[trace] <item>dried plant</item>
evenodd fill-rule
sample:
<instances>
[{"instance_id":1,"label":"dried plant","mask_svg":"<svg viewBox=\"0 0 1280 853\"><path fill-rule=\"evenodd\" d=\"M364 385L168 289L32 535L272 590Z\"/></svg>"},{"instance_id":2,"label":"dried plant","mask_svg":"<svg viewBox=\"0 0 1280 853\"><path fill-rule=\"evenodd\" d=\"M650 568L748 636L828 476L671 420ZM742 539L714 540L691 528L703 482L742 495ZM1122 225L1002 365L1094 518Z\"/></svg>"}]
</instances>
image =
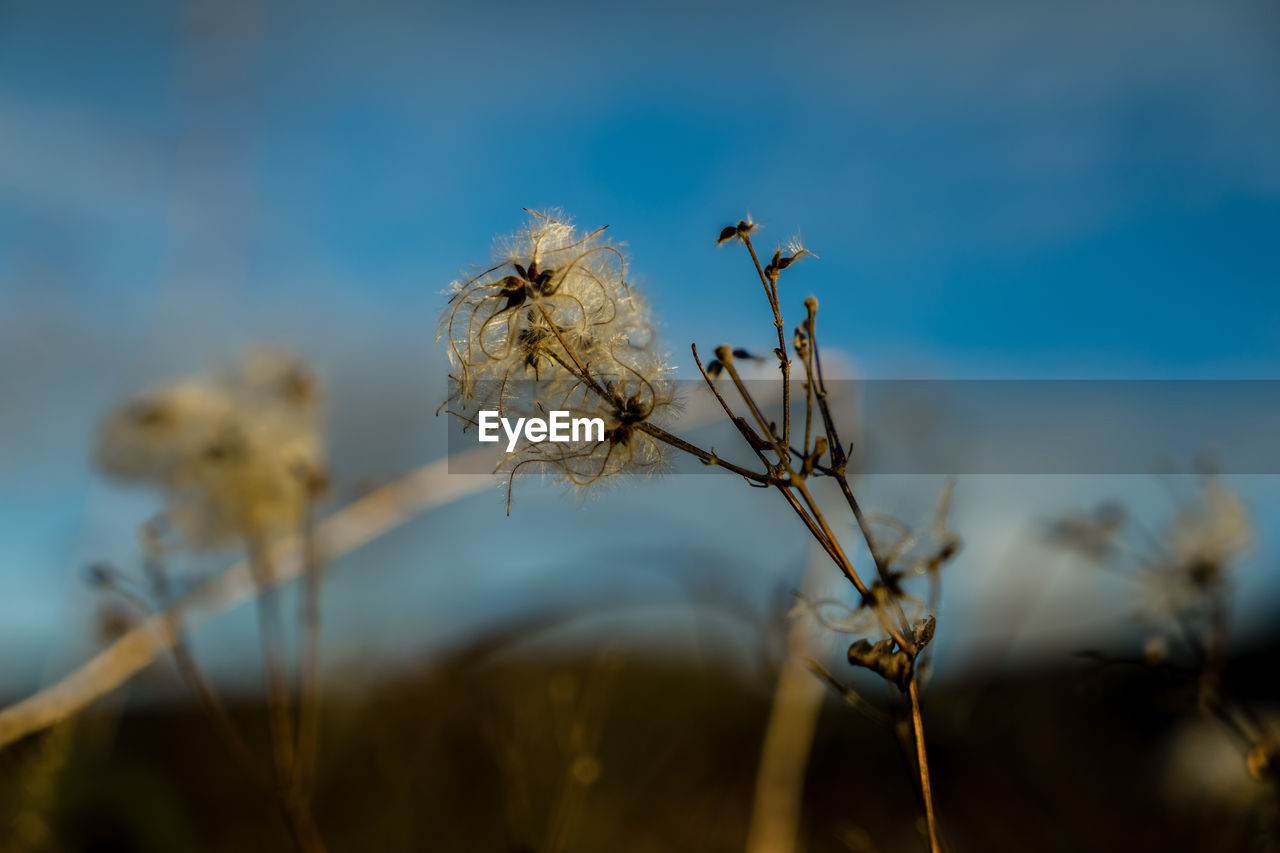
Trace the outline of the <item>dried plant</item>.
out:
<instances>
[{"instance_id":1,"label":"dried plant","mask_svg":"<svg viewBox=\"0 0 1280 853\"><path fill-rule=\"evenodd\" d=\"M817 334L818 301L805 299L806 317L788 339L779 297L779 278L795 263L812 254L796 240L779 249L762 265L751 238L757 226L749 218L720 231L718 244L739 243L747 250L768 302L777 342L769 344L778 363L782 391L781 424L768 417L738 370L738 360L752 358L748 350L725 345L705 364L694 344L692 354L706 384L758 463L752 467L736 464L667 431L657 420L674 405L667 384L668 365L656 347L644 306L627 281L619 249L603 241L601 229L583 235L558 216L532 212L526 229L500 245L496 264L455 286L440 325L453 368L453 392L446 406L468 426L475 424L476 411L487 408L513 414L561 410L602 413L608 426L603 440L572 443L528 442L509 458L507 469L513 477L529 465L584 486L615 475L648 471L669 451L679 451L740 476L752 486L775 489L857 592L852 614L862 635L849 649L848 662L877 675L906 697L908 760L917 783L932 851L942 850L933 802L919 693L920 674L934 630L940 568L957 552L959 539L946 531L923 556L908 557L919 540L900 525L883 545L851 489L848 470L850 450L842 442L829 397ZM861 533L874 568L867 574L860 572L826 517L810 485L821 478L835 482ZM792 353L800 366L803 419L792 413ZM913 575L929 576L929 604L909 595L904 584ZM727 375L739 403L731 404L717 381Z\"/></svg>"},{"instance_id":2,"label":"dried plant","mask_svg":"<svg viewBox=\"0 0 1280 853\"><path fill-rule=\"evenodd\" d=\"M440 320L438 339L446 340L452 369L452 393L445 406L470 427L478 410L490 410L509 418L527 417L548 410L566 411L575 417L600 418L606 423L604 441L581 440L570 443L523 442L503 465L512 477L529 471L554 472L574 486L588 486L624 472L660 470L668 445L659 426L676 406L667 357L656 349L648 308L625 279L625 259L619 247L604 240L603 228L583 234L555 214L530 211L526 228L498 244L494 265L452 286L448 307Z\"/></svg>"},{"instance_id":3,"label":"dried plant","mask_svg":"<svg viewBox=\"0 0 1280 853\"><path fill-rule=\"evenodd\" d=\"M251 541L259 543L296 530L299 518L324 477L323 448L319 429L320 393L311 372L297 360L276 351L251 351L235 369L175 381L154 389L118 407L106 419L100 431L96 459L101 471L120 481L145 484L159 491L166 499L164 522L185 547L204 548Z\"/></svg>"},{"instance_id":4,"label":"dried plant","mask_svg":"<svg viewBox=\"0 0 1280 853\"><path fill-rule=\"evenodd\" d=\"M132 591L129 577L108 566L93 567L90 576L98 585L121 593L144 610L164 613L177 669L208 714L216 732L245 773L278 803L300 852L324 849L307 805L318 732L318 688L319 574L315 560L304 558L304 587L299 669L299 707L295 726L272 549L280 538L298 534L308 555L311 507L326 480L321 429L322 396L314 373L295 356L261 349L250 353L231 369L175 381L153 389L121 405L104 420L95 454L100 470L119 481L150 486L166 500L161 514L143 526L140 534L149 599ZM184 551L237 545L244 549L255 582L267 688L273 771L265 771L196 661L185 638L168 568L170 558Z\"/></svg>"},{"instance_id":5,"label":"dried plant","mask_svg":"<svg viewBox=\"0 0 1280 853\"><path fill-rule=\"evenodd\" d=\"M1126 581L1132 590L1134 618L1147 634L1141 663L1188 674L1194 682L1198 708L1219 723L1238 741L1248 773L1256 780L1270 782L1280 794L1280 739L1271 724L1247 703L1236 698L1225 681L1230 625L1230 604L1234 571L1254 543L1254 530L1241 498L1212 474L1204 474L1193 496L1174 494L1178 508L1158 534L1144 529L1117 503L1105 503L1089 513L1070 513L1052 522L1045 531L1049 542Z\"/></svg>"}]
</instances>

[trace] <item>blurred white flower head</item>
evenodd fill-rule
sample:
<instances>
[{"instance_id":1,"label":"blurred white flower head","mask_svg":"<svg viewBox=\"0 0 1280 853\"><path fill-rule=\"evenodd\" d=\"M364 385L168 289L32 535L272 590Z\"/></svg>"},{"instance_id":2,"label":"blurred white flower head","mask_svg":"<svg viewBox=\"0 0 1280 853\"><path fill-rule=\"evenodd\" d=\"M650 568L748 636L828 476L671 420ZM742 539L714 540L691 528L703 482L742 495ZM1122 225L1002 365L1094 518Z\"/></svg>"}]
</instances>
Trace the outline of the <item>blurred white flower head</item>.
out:
<instances>
[{"instance_id":1,"label":"blurred white flower head","mask_svg":"<svg viewBox=\"0 0 1280 853\"><path fill-rule=\"evenodd\" d=\"M163 518L187 546L222 546L247 537L270 537L297 530L309 499L323 482L325 466L320 421L322 405L318 383L308 367L291 354L257 349L246 355L235 367L206 375L184 378L157 387L115 408L101 424L95 456L100 470L117 480L148 485L161 493L167 502Z\"/></svg>"},{"instance_id":2,"label":"blurred white flower head","mask_svg":"<svg viewBox=\"0 0 1280 853\"><path fill-rule=\"evenodd\" d=\"M1247 553L1253 542L1253 528L1243 503L1236 494L1215 481L1208 481L1195 499L1183 506L1170 521L1161 549L1146 559L1137 577L1138 612L1148 621L1159 622L1172 616L1201 608L1206 598L1213 595L1228 582L1230 569Z\"/></svg>"},{"instance_id":3,"label":"blurred white flower head","mask_svg":"<svg viewBox=\"0 0 1280 853\"><path fill-rule=\"evenodd\" d=\"M1243 504L1238 495L1215 482L1209 482L1196 501L1182 509L1171 523L1168 536L1170 558L1173 563L1182 565L1209 564L1219 567L1229 566L1249 549L1253 541L1253 528Z\"/></svg>"}]
</instances>

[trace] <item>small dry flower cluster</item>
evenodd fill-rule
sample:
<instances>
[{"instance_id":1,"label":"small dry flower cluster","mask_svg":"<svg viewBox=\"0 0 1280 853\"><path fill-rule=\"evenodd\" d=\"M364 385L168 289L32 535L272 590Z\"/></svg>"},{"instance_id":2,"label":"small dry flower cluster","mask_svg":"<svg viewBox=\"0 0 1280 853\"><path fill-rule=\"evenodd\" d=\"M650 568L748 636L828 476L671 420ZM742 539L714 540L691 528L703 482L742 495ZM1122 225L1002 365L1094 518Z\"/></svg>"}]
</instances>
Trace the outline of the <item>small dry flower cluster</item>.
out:
<instances>
[{"instance_id":1,"label":"small dry flower cluster","mask_svg":"<svg viewBox=\"0 0 1280 853\"><path fill-rule=\"evenodd\" d=\"M941 569L959 553L962 539L948 524L953 484L948 482L939 495L932 523L926 528L916 528L888 516L868 515L873 552L888 569L887 580L875 580L870 587L872 595L851 606L836 598L811 599L799 594L791 616L811 615L822 626L837 633L858 636L847 652L851 665L872 670L892 682L903 684L915 669L923 676L927 671L932 638L941 597ZM890 618L899 632L912 637L920 652L913 662L896 643L883 620ZM847 684L838 684L839 691L857 707L866 707ZM927 590L916 595L912 582L923 578ZM819 668L821 676L834 683L834 676Z\"/></svg>"},{"instance_id":2,"label":"small dry flower cluster","mask_svg":"<svg viewBox=\"0 0 1280 853\"><path fill-rule=\"evenodd\" d=\"M618 246L605 240L602 228L583 234L559 214L531 211L523 229L498 243L494 265L452 286L449 304L439 323L438 339L446 341L453 370L451 396L446 406L468 426L475 426L478 411L495 411L502 417L541 417L550 411L564 411L576 418L601 418L605 423L604 439L569 442L523 442L501 466L513 477L524 470L556 473L574 485L585 486L619 473L656 471L663 463L665 445L646 430L672 411L675 401L666 355L657 349L648 307L625 279L625 260Z\"/></svg>"},{"instance_id":3,"label":"small dry flower cluster","mask_svg":"<svg viewBox=\"0 0 1280 853\"><path fill-rule=\"evenodd\" d=\"M165 526L177 533L183 543L193 547L218 547L251 539L259 541L297 530L308 503L323 484L325 468L320 424L322 401L318 382L308 367L293 356L274 351L252 351L230 370L185 378L159 386L117 407L105 420L99 434L95 460L103 472L120 481L145 484L159 491L166 499Z\"/></svg>"},{"instance_id":4,"label":"small dry flower cluster","mask_svg":"<svg viewBox=\"0 0 1280 853\"><path fill-rule=\"evenodd\" d=\"M1135 618L1149 633L1143 652L1144 663L1182 669L1184 662L1195 677L1199 708L1222 723L1242 744L1249 772L1257 779L1280 780L1280 737L1256 711L1234 698L1224 684L1230 622L1229 613L1233 571L1254 543L1254 530L1241 498L1213 476L1205 475L1195 495L1179 499L1179 506L1164 530L1156 535L1139 529L1120 505L1104 504L1092 512L1067 515L1049 524L1047 535L1049 542L1127 580L1133 588Z\"/></svg>"},{"instance_id":5,"label":"small dry flower cluster","mask_svg":"<svg viewBox=\"0 0 1280 853\"><path fill-rule=\"evenodd\" d=\"M1133 535L1134 524L1122 506L1107 502L1088 513L1067 514L1051 523L1046 533L1050 543L1076 554L1092 564L1122 576L1131 583L1134 595L1134 615L1151 633L1146 652L1157 663L1171 642L1184 636L1187 628L1202 629L1229 593L1232 568L1253 544L1253 528L1240 498L1216 479L1208 476L1195 495L1183 501L1162 532L1144 536Z\"/></svg>"},{"instance_id":6,"label":"small dry flower cluster","mask_svg":"<svg viewBox=\"0 0 1280 853\"><path fill-rule=\"evenodd\" d=\"M310 812L309 797L318 737L319 572L310 524L311 508L326 482L321 424L322 396L317 378L299 358L274 350L253 350L230 368L165 383L119 406L106 417L98 437L96 459L103 472L119 481L149 485L166 499L162 515L140 528L150 599L134 595L132 579L108 566L95 567L90 580L122 595L142 611L164 614L173 634L171 651L179 673L199 700L224 748L246 775L283 814L299 851L321 853L324 849ZM175 601L165 559L168 550L242 546L255 584L267 693L273 766L267 770L200 668L183 634L181 604ZM298 648L298 709L295 724L276 581L274 540L295 533L305 581Z\"/></svg>"},{"instance_id":7,"label":"small dry flower cluster","mask_svg":"<svg viewBox=\"0 0 1280 853\"><path fill-rule=\"evenodd\" d=\"M940 569L958 550L959 540L944 527L949 490L941 501L933 540L921 546L922 538L902 527L882 546L853 494L848 477L849 450L841 442L828 395L817 338L817 299L805 300L807 316L788 342L779 299L779 279L794 263L812 254L796 240L779 249L762 265L751 239L757 225L748 218L721 230L717 244L741 243L749 254L772 311L782 395L781 425L768 417L741 377L737 362L756 358L747 350L722 345L705 365L693 345L692 354L705 383L755 458L750 466L734 463L665 431L655 420L672 406L666 359L654 352L648 314L626 282L618 249L602 241L600 230L581 235L557 217L534 213L526 229L504 244L494 266L455 286L440 325L440 338L448 340L454 386L446 405L465 423L474 425L481 409L513 414L566 410L576 415L603 416L608 425L605 440L572 447L546 443L526 445L514 458L513 472L535 461L558 471L575 484L593 483L610 474L653 467L669 447L742 477L752 486L777 490L858 593L858 603L846 613L858 633L874 632L875 642L864 637L849 647L848 661L881 677L905 697L904 726L896 726L922 793L931 851L942 851L932 800L918 686L934 631ZM824 477L837 483L869 549L875 576L860 574L816 499L809 483ZM803 370L803 419L792 414L792 353ZM929 603L909 596L902 585L913 574L930 577ZM740 415L719 388L726 376L737 392ZM515 390L532 378L534 391ZM827 601L810 605L821 616Z\"/></svg>"}]
</instances>

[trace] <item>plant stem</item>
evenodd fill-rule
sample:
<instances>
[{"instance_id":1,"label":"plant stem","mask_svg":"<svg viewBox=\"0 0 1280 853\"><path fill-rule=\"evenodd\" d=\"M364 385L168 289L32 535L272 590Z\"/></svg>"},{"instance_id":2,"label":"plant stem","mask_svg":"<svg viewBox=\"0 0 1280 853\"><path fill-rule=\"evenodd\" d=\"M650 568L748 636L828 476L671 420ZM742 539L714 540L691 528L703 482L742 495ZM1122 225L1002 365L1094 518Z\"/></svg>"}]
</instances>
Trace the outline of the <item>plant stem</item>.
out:
<instances>
[{"instance_id":1,"label":"plant stem","mask_svg":"<svg viewBox=\"0 0 1280 853\"><path fill-rule=\"evenodd\" d=\"M291 717L288 686L283 657L283 644L278 591L274 583L272 566L264 548L253 534L246 534L245 539L249 563L257 588L257 608L267 689L268 716L277 781L285 790L291 790L295 763L293 728Z\"/></svg>"},{"instance_id":2,"label":"plant stem","mask_svg":"<svg viewBox=\"0 0 1280 853\"><path fill-rule=\"evenodd\" d=\"M298 853L324 853L325 848L308 810L303 802L264 771L252 749L244 739L217 693L203 673L190 650L181 627L181 610L171 605L168 578L158 554L158 547L150 536L144 536L145 569L151 581L171 638L171 652L180 675L195 695L215 732L249 781L278 805Z\"/></svg>"},{"instance_id":3,"label":"plant stem","mask_svg":"<svg viewBox=\"0 0 1280 853\"><path fill-rule=\"evenodd\" d=\"M315 547L311 518L311 492L307 489L300 534L303 583L300 613L302 636L299 652L299 702L296 768L293 779L295 796L306 799L314 781L316 757L318 751L320 698L319 641L321 577L319 562Z\"/></svg>"},{"instance_id":4,"label":"plant stem","mask_svg":"<svg viewBox=\"0 0 1280 853\"><path fill-rule=\"evenodd\" d=\"M723 468L761 485L770 485L773 480L771 476L750 470L726 461L709 451L705 450L682 439L653 424L643 422L636 425L637 429L679 450L689 453L707 464Z\"/></svg>"},{"instance_id":5,"label":"plant stem","mask_svg":"<svg viewBox=\"0 0 1280 853\"><path fill-rule=\"evenodd\" d=\"M924 731L916 675L914 668L908 685L908 695L916 748L917 766L925 812L931 853L941 853L942 849L940 841L934 809L931 783L926 750Z\"/></svg>"},{"instance_id":6,"label":"plant stem","mask_svg":"<svg viewBox=\"0 0 1280 853\"><path fill-rule=\"evenodd\" d=\"M723 352L726 357L721 359L724 369L730 376L740 396L747 405L762 433L768 437L768 441L779 458L778 465L789 466L789 454L786 448L786 443L777 437L772 426L768 421L741 379L727 347Z\"/></svg>"},{"instance_id":7,"label":"plant stem","mask_svg":"<svg viewBox=\"0 0 1280 853\"><path fill-rule=\"evenodd\" d=\"M749 252L766 292L774 318L778 341L777 355L783 383L783 447L790 446L790 362L787 353L783 320L776 287L777 279L766 274L761 264L748 234L742 233L741 238Z\"/></svg>"}]
</instances>

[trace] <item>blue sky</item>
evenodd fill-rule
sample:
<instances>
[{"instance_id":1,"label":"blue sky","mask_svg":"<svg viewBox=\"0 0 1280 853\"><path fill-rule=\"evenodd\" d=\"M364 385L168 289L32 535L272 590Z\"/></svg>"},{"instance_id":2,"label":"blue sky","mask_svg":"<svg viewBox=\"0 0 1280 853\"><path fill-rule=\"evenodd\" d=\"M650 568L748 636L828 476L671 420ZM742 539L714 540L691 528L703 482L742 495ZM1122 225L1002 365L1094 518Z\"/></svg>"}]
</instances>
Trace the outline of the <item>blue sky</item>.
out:
<instances>
[{"instance_id":1,"label":"blue sky","mask_svg":"<svg viewBox=\"0 0 1280 853\"><path fill-rule=\"evenodd\" d=\"M676 295L668 321L687 338L685 317L715 304L730 331L751 320L757 305L725 305L722 288L743 277L740 263L705 250L718 225L750 209L779 241L799 230L823 258L801 284L823 292L839 330L858 337L863 359L937 351L941 370L1267 374L1280 356L1275 287L1280 260L1267 243L1277 224L1280 61L1274 49L1280 26L1271 4L1074 4L1069 11L1038 4L929 5L896 11L864 6L800 7L785 14L750 3L605 11L583 4L455 9L412 4L342 6L125 4L122 9L53 3L8 5L0 38L6 279L19 285L32 255L76 266L75 298L114 309L130 291L146 305L165 292L207 288L226 298L290 296L311 288L357 302L437 289L454 271L484 256L490 236L513 228L522 206L565 208L584 223L607 223L633 248L635 272L663 302Z\"/></svg>"},{"instance_id":2,"label":"blue sky","mask_svg":"<svg viewBox=\"0 0 1280 853\"><path fill-rule=\"evenodd\" d=\"M556 206L628 243L635 278L650 294L683 369L687 341L752 343L767 329L745 258L711 244L719 228L750 210L772 243L798 232L821 257L794 270L791 305L813 291L822 298L825 332L871 377L1276 377L1280 363L1280 40L1280 10L1272 3L1135 2L916 4L650 4L206 3L33 3L0 1L0 358L0 636L46 642L81 608L74 568L92 554L129 552L119 530L146 502L121 498L90 478L85 460L95 418L117 396L265 337L310 353L333 377L334 398L399 413L422 434L378 432L381 451L365 451L356 414L337 415L338 443L354 450L352 477L386 473L440 453L440 431L429 420L445 369L431 342L442 289L459 271L486 259L492 238L519 225L521 207Z\"/></svg>"}]
</instances>

